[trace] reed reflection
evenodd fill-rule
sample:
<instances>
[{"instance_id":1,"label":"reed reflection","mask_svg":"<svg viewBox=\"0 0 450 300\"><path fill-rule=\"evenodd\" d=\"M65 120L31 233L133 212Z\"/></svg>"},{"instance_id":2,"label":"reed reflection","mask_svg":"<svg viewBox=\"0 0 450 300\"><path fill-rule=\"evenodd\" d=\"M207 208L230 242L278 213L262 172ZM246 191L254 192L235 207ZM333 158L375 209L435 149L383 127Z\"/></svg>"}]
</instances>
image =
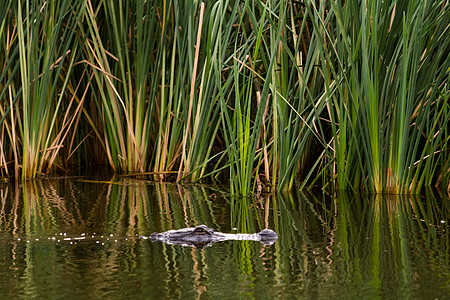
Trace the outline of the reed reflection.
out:
<instances>
[{"instance_id":1,"label":"reed reflection","mask_svg":"<svg viewBox=\"0 0 450 300\"><path fill-rule=\"evenodd\" d=\"M147 234L149 229L149 195L147 186L136 181L130 182L126 180L115 182L113 177L111 183L86 182L71 180L31 180L2 188L1 203L0 232L6 233L1 236L2 255L11 259L3 260L0 266L0 274L10 274L10 269L17 270L16 278L22 278L19 283L10 283L8 288L12 288L19 294L28 297L52 297L64 292L64 288L59 285L76 286L82 282L92 295L106 296L113 291L128 286L120 279L123 274L137 271L138 261L140 254L138 234ZM8 285L8 281L4 280L2 285ZM141 263L142 268L149 267Z\"/></svg>"},{"instance_id":2,"label":"reed reflection","mask_svg":"<svg viewBox=\"0 0 450 300\"><path fill-rule=\"evenodd\" d=\"M157 184L158 193L156 197L161 208L158 227L158 232L187 227L193 227L204 224L222 232L257 232L266 227L271 227L273 214L270 208L270 198L254 201L250 198L232 198L223 191L202 187L189 187L161 184ZM239 241L231 243L224 242L205 249L187 249L179 246L162 244L151 245L154 247L160 247L162 250L167 277L164 281L168 284L175 285L181 289L186 283L183 279L183 267L188 257L191 265L192 290L196 291L196 298L213 289L222 289L217 283L217 277L225 277L220 281L236 281L245 286L252 292L255 279L255 270L260 269L264 272L273 264L264 264L264 260L272 260L273 253L259 243L250 241Z\"/></svg>"},{"instance_id":3,"label":"reed reflection","mask_svg":"<svg viewBox=\"0 0 450 300\"><path fill-rule=\"evenodd\" d=\"M304 193L298 192L294 194L282 194L278 196L280 220L275 229L280 236L276 259L280 265L279 271L283 273L281 277L284 281L278 283L281 288L294 287L298 295L303 294L312 297L336 297L345 293L349 296L361 296L358 291L365 290L371 295L397 297L416 297L418 292L422 291L424 286L433 286L430 278L441 280L440 286L446 286L445 280L449 280L448 247L449 243L448 226L448 202L414 196L373 195L369 197L341 192L338 198L327 199ZM439 295L442 291L430 289L426 292ZM432 270L427 271L427 266L432 266Z\"/></svg>"},{"instance_id":4,"label":"reed reflection","mask_svg":"<svg viewBox=\"0 0 450 300\"><path fill-rule=\"evenodd\" d=\"M202 298L206 297L261 298L273 297L292 298L363 297L363 293L377 297L419 298L424 295L439 298L450 283L449 264L449 212L448 201L438 201L430 197L373 195L369 197L355 194L340 193L339 197L332 198L321 195L300 192L281 194L264 194L259 198L237 198L218 188L203 186L187 186L148 182L117 177L102 181L76 180L59 180L25 181L21 184L2 186L0 197L0 253L3 258L0 263L0 274L5 278L0 284L0 289L27 297L50 297L64 295L107 297L113 295L157 295L169 298ZM156 243L138 237L157 232L196 226L201 224L228 233L255 233L265 228L274 229L280 238L272 245L266 246L254 241L234 241L220 242L203 249ZM65 287L86 285L86 290L74 294Z\"/></svg>"}]
</instances>

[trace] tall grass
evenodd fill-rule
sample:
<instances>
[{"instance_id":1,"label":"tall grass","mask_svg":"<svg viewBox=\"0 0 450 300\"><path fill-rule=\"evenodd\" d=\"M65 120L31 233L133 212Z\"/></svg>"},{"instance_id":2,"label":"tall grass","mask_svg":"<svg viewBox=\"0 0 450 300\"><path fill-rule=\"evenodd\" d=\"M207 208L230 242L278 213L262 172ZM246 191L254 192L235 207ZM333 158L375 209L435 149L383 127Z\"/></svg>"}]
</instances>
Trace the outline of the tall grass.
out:
<instances>
[{"instance_id":1,"label":"tall grass","mask_svg":"<svg viewBox=\"0 0 450 300\"><path fill-rule=\"evenodd\" d=\"M2 124L7 131L10 144L5 142L2 153L3 161L9 163L5 153L12 152L13 156L15 177L30 178L46 173L57 161L59 151L63 147L62 143L66 138L80 111L80 104L76 107L75 102L74 88L71 94L68 88L71 84L71 74L77 51L78 45L74 38L76 25L83 6L82 1L72 7L68 1L43 2L33 1L16 1L2 6L3 17L2 30L2 63L4 67L1 74L2 84Z\"/></svg>"},{"instance_id":2,"label":"tall grass","mask_svg":"<svg viewBox=\"0 0 450 300\"><path fill-rule=\"evenodd\" d=\"M102 116L106 145L106 151L111 165L116 171L135 172L155 171L156 178L163 178L163 174L178 169L179 180L189 174L194 179L199 178L204 171L199 167L208 156L213 138L218 126L208 127L218 117L212 100L212 82L207 80L217 58L217 49L211 56L206 47L218 47L210 31L216 30L213 23L209 28L203 25L214 22L215 7L209 7L209 18L205 17L205 4L181 1L154 1L150 2L138 1L128 2L118 1L100 2L97 8L88 0L88 8L84 11L87 28L84 33L87 64L94 76L96 92L92 95ZM204 42L203 37L210 37ZM200 49L204 52L201 56Z\"/></svg>"},{"instance_id":3,"label":"tall grass","mask_svg":"<svg viewBox=\"0 0 450 300\"><path fill-rule=\"evenodd\" d=\"M449 187L449 58L449 5L447 1L281 1L190 1L168 0L146 1L61 1L52 2L23 0L0 4L0 62L3 66L0 76L0 159L2 175L27 178L46 174L56 166L62 169L76 161L74 153L79 153L77 164L106 162L117 172L148 175L157 180L195 181L222 174L229 178L233 193L248 195L264 189L291 190L299 183L304 187L318 185L342 189L360 188L373 192L418 193L425 184Z\"/></svg>"},{"instance_id":4,"label":"tall grass","mask_svg":"<svg viewBox=\"0 0 450 300\"><path fill-rule=\"evenodd\" d=\"M147 163L147 156L143 154L150 141L148 131L152 115L146 111L153 109L152 105L146 105L145 94L151 62L151 56L146 54L152 51L157 37L152 34L157 24L146 19L154 15L156 11L148 11L140 1L134 2L111 1L95 3L97 7L93 5L92 1L88 1L83 17L83 23L87 25L87 29L81 28L85 40L84 51L88 68L94 79L93 85L94 91L92 96L97 106L102 121L105 143L105 150L111 166L118 171L145 171Z\"/></svg>"},{"instance_id":5,"label":"tall grass","mask_svg":"<svg viewBox=\"0 0 450 300\"><path fill-rule=\"evenodd\" d=\"M350 185L363 187L368 190L378 192L386 191L395 193L418 192L425 182L431 183L437 167L436 154L448 157L448 153L443 153L449 140L445 136L449 118L448 112L447 92L449 65L448 53L450 48L449 41L446 37L449 30L449 7L447 1L377 1L360 3L355 1L337 2L321 2L320 8L311 3L307 7L313 16L315 41L322 48L321 67L326 86L325 93L329 102L329 118L333 124L334 153L332 157L338 179L339 188L346 188ZM336 89L326 88L336 84Z\"/></svg>"}]
</instances>

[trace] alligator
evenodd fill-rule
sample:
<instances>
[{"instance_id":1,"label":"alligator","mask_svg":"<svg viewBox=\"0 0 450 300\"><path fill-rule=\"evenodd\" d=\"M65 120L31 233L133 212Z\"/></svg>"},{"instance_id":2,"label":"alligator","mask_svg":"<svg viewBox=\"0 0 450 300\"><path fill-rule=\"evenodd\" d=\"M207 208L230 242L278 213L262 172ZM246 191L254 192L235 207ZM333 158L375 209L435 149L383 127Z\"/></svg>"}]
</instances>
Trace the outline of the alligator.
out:
<instances>
[{"instance_id":1,"label":"alligator","mask_svg":"<svg viewBox=\"0 0 450 300\"><path fill-rule=\"evenodd\" d=\"M210 246L217 242L229 240L247 240L258 241L265 245L272 245L278 238L276 232L270 229L264 229L258 233L250 234L246 234L240 233L234 234L218 232L204 225L201 225L194 228L186 228L178 230L171 230L161 233L155 233L151 234L150 239L153 242L162 242L167 244L171 244L195 247L196 248L202 248Z\"/></svg>"}]
</instances>

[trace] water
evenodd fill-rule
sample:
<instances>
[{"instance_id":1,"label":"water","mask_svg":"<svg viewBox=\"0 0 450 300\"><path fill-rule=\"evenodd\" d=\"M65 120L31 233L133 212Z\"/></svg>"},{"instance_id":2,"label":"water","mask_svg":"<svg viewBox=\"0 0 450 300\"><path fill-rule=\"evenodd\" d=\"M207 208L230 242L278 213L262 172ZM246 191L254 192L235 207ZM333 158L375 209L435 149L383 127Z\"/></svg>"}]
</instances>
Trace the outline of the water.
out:
<instances>
[{"instance_id":1,"label":"water","mask_svg":"<svg viewBox=\"0 0 450 300\"><path fill-rule=\"evenodd\" d=\"M23 184L2 184L0 193L0 299L270 299L354 299L448 299L450 289L449 246L449 201L434 197L411 197L342 195L337 199L300 193L239 200L231 197L225 188L151 183L147 181L115 178L98 182L75 179L28 181ZM202 249L150 242L138 236L169 230L195 226L202 224L223 232L257 232L266 227L273 229L280 235L278 241L268 247L254 241L224 241Z\"/></svg>"}]
</instances>

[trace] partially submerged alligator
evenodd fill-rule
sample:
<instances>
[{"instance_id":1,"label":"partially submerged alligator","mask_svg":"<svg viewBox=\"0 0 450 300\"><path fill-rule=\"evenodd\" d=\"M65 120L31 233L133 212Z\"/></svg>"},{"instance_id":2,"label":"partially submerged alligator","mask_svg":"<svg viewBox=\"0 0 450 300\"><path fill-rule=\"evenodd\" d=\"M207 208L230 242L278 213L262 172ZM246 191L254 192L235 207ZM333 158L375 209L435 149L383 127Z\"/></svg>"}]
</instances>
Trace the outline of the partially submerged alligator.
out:
<instances>
[{"instance_id":1,"label":"partially submerged alligator","mask_svg":"<svg viewBox=\"0 0 450 300\"><path fill-rule=\"evenodd\" d=\"M270 229L264 229L258 233L250 234L244 234L240 233L234 234L224 233L218 232L204 225L201 225L194 228L186 228L178 230L171 230L161 233L153 233L150 237L151 242L163 242L169 244L174 244L186 246L192 246L198 248L203 248L211 245L217 242L228 240L247 240L258 241L265 245L272 245L278 238L276 232Z\"/></svg>"}]
</instances>

